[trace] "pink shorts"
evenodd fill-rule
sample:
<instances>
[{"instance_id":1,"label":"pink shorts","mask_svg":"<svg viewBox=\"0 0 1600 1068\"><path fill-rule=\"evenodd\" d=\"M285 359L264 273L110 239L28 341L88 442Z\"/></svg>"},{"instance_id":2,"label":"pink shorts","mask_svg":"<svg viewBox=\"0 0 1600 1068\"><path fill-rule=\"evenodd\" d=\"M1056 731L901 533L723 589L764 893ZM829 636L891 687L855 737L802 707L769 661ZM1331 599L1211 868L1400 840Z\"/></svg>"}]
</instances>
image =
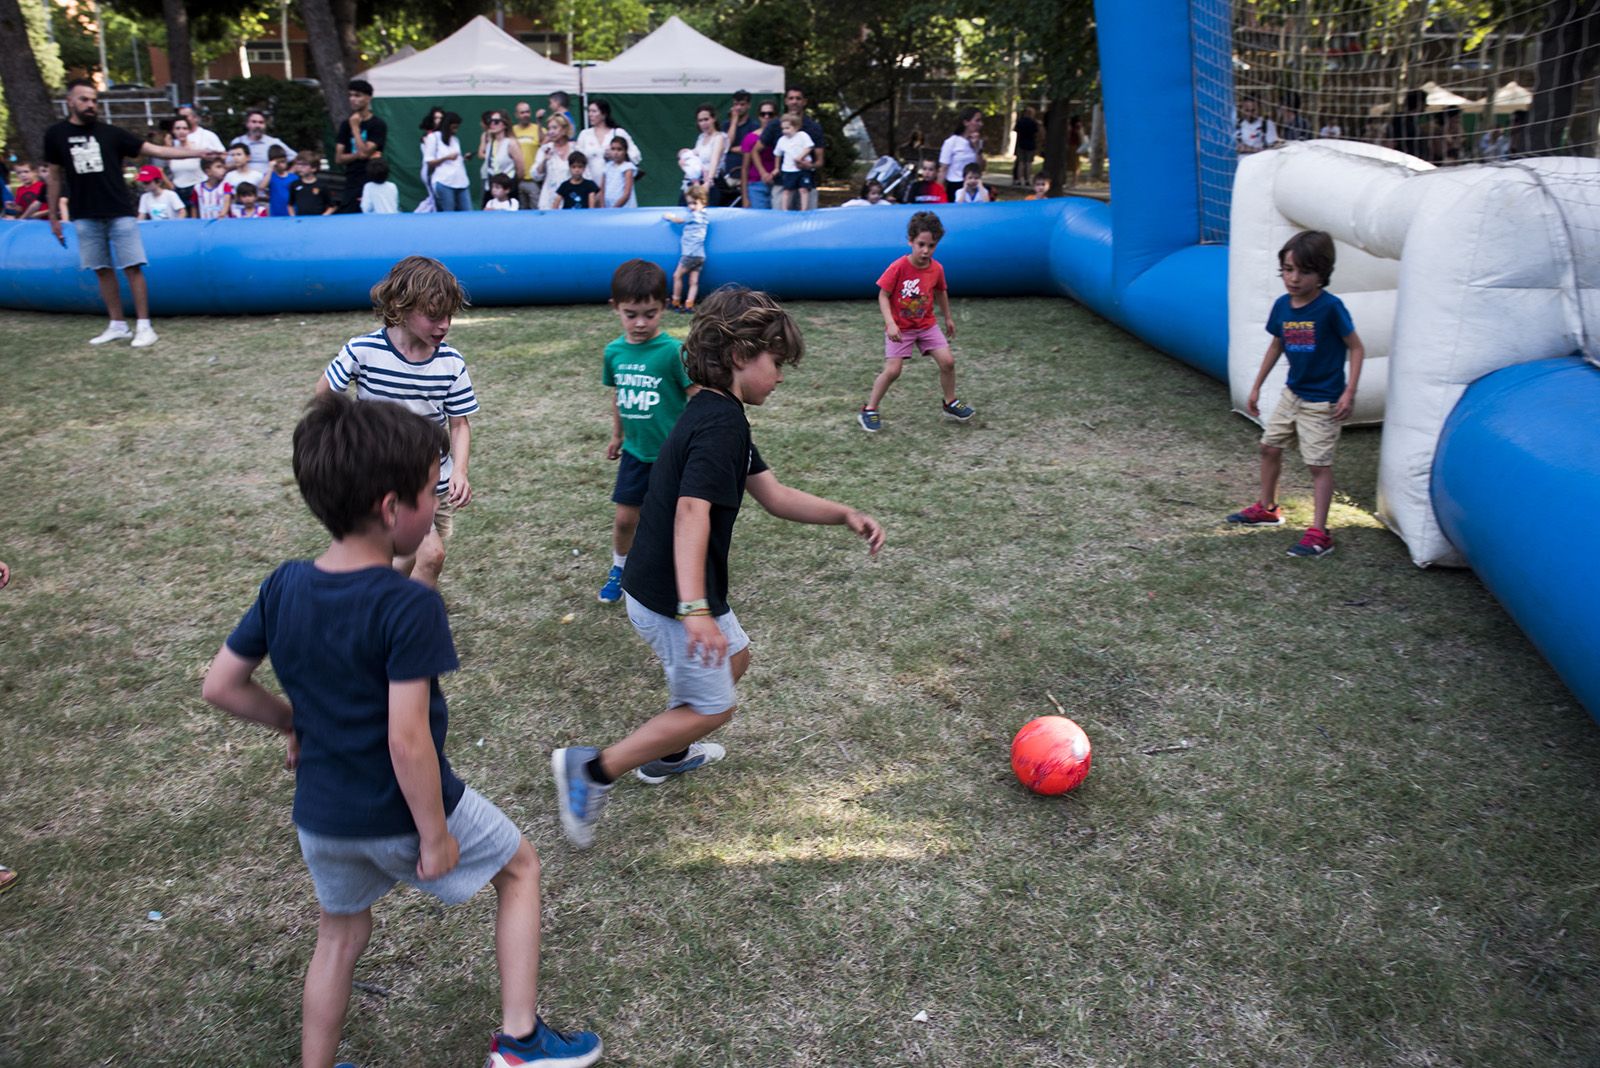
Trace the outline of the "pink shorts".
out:
<instances>
[{"instance_id":1,"label":"pink shorts","mask_svg":"<svg viewBox=\"0 0 1600 1068\"><path fill-rule=\"evenodd\" d=\"M949 347L949 342L936 323L920 329L901 329L901 341L895 341L885 333L885 359L908 359L940 349Z\"/></svg>"}]
</instances>

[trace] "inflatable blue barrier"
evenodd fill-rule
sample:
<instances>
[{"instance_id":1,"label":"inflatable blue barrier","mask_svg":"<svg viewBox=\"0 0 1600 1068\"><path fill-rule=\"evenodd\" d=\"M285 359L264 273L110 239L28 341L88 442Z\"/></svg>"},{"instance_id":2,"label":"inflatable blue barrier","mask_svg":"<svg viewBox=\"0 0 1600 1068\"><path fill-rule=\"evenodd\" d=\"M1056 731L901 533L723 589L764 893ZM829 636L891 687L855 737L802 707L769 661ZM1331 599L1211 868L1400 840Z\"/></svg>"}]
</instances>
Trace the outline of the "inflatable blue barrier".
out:
<instances>
[{"instance_id":1,"label":"inflatable blue barrier","mask_svg":"<svg viewBox=\"0 0 1600 1068\"><path fill-rule=\"evenodd\" d=\"M1595 652L1600 573L1592 561L1594 531L1600 528L1600 436L1596 430L1596 413L1600 411L1600 369L1576 356L1521 364L1488 374L1469 387L1445 423L1432 470L1431 493L1436 513L1447 537L1593 716L1600 720L1600 658Z\"/></svg>"},{"instance_id":2,"label":"inflatable blue barrier","mask_svg":"<svg viewBox=\"0 0 1600 1068\"><path fill-rule=\"evenodd\" d=\"M680 228L664 220L660 209L329 217L287 219L146 222L141 225L152 311L155 316L345 310L369 307L369 290L406 254L438 257L460 277L475 305L595 303L609 298L611 276L619 262L636 256L654 260L670 271L677 262ZM734 281L788 298L860 298L871 295L883 268L908 249L906 228L913 206L888 206L787 213L713 209L702 288ZM1072 202L1059 200L941 208L938 214L947 233L938 253L953 291L963 296L1055 295L1050 236ZM79 269L76 237L67 226L67 248L59 246L43 223L0 226L0 306L44 311L94 313L102 311L94 274Z\"/></svg>"}]
</instances>

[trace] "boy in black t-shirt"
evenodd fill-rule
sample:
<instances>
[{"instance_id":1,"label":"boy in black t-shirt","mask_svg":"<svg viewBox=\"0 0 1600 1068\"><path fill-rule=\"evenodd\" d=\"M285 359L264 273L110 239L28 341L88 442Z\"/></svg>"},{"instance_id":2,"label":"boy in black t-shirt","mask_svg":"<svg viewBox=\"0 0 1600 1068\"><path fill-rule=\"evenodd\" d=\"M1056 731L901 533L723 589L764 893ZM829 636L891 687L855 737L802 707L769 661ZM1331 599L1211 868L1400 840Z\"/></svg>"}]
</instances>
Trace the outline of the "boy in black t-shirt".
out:
<instances>
[{"instance_id":1,"label":"boy in black t-shirt","mask_svg":"<svg viewBox=\"0 0 1600 1068\"><path fill-rule=\"evenodd\" d=\"M313 150L303 150L297 154L293 167L298 179L290 186L288 209L291 216L317 216L331 214L336 210L337 205L333 198L318 182L318 171L321 159Z\"/></svg>"},{"instance_id":2,"label":"boy in black t-shirt","mask_svg":"<svg viewBox=\"0 0 1600 1068\"><path fill-rule=\"evenodd\" d=\"M586 178L585 173L588 163L588 159L585 154L574 150L568 155L569 179L557 186L556 193L560 209L585 209L597 207L601 188L594 182Z\"/></svg>"},{"instance_id":3,"label":"boy in black t-shirt","mask_svg":"<svg viewBox=\"0 0 1600 1068\"><path fill-rule=\"evenodd\" d=\"M551 756L563 829L576 847L586 848L615 779L631 769L645 783L656 784L722 759L724 747L699 740L730 720L736 708L735 684L749 665L749 641L728 604L728 557L733 527L746 489L769 514L798 522L846 526L866 540L872 555L884 544L884 530L872 517L843 505L781 484L768 468L753 443L743 406L762 404L783 379L782 366L799 362L804 347L796 323L770 295L732 286L721 288L701 305L683 348L689 378L701 387L683 411L657 457L622 580L630 621L663 663L668 683L668 707L623 739L604 749L582 745L556 749Z\"/></svg>"},{"instance_id":4,"label":"boy in black t-shirt","mask_svg":"<svg viewBox=\"0 0 1600 1068\"><path fill-rule=\"evenodd\" d=\"M449 712L437 678L458 666L443 602L436 591L393 570L392 559L415 551L433 527L440 453L449 442L442 428L398 405L356 403L332 393L315 398L293 436L293 470L307 504L334 537L320 557L284 563L263 582L254 603L217 654L204 680L203 697L219 708L282 731L296 776L293 817L321 910L316 945L305 979L302 1062L330 1066L336 1057L355 966L372 933L371 906L402 880L450 904L463 903L491 882L498 896L496 931L502 1017L485 1068L547 1063L582 1068L600 1057L601 1040L590 1032L563 1034L548 1028L536 1014L540 902L538 858L532 846L503 813L457 778L443 752ZM285 695L274 694L252 678L268 655Z\"/></svg>"}]
</instances>

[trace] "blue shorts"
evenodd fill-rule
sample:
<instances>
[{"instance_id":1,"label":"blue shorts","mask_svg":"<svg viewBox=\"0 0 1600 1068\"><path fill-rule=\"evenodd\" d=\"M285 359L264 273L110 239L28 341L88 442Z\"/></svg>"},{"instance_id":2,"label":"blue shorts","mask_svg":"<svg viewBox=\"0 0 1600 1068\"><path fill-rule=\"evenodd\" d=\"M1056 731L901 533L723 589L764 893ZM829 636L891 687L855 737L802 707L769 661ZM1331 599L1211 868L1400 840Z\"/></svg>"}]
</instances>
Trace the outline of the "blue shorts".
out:
<instances>
[{"instance_id":1,"label":"blue shorts","mask_svg":"<svg viewBox=\"0 0 1600 1068\"><path fill-rule=\"evenodd\" d=\"M624 449L618 461L618 469L614 491L611 499L616 504L635 507L642 505L647 489L653 465L640 460Z\"/></svg>"},{"instance_id":2,"label":"blue shorts","mask_svg":"<svg viewBox=\"0 0 1600 1068\"><path fill-rule=\"evenodd\" d=\"M705 665L698 656L691 658L688 653L686 629L681 621L652 611L624 593L630 622L662 662L668 685L668 709L685 706L702 715L718 715L736 707L737 699L730 663L732 657L749 646L750 640L731 610L714 619L728 641L726 654L721 663L715 667Z\"/></svg>"},{"instance_id":3,"label":"blue shorts","mask_svg":"<svg viewBox=\"0 0 1600 1068\"><path fill-rule=\"evenodd\" d=\"M121 269L145 265L148 261L140 236L137 220L132 216L120 216L113 218L91 218L74 220L73 224L79 243L80 266L86 270Z\"/></svg>"},{"instance_id":4,"label":"blue shorts","mask_svg":"<svg viewBox=\"0 0 1600 1068\"><path fill-rule=\"evenodd\" d=\"M524 836L498 808L468 786L446 824L459 846L459 864L439 879L424 881L417 879L416 868L421 853L418 834L372 837L337 837L297 829L303 856L312 876L319 905L329 914L342 915L364 912L401 881L452 905L466 902L503 869L519 849Z\"/></svg>"},{"instance_id":5,"label":"blue shorts","mask_svg":"<svg viewBox=\"0 0 1600 1068\"><path fill-rule=\"evenodd\" d=\"M780 171L781 184L784 189L792 191L799 189L810 190L816 186L815 170Z\"/></svg>"}]
</instances>

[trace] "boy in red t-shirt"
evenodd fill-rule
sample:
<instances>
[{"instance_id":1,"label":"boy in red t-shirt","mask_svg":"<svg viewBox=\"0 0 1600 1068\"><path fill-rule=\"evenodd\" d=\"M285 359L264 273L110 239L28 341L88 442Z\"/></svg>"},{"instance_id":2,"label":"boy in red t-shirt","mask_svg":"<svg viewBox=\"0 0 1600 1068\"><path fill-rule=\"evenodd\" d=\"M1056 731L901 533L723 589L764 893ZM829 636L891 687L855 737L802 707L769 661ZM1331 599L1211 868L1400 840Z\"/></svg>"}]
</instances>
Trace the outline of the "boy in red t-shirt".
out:
<instances>
[{"instance_id":1,"label":"boy in red t-shirt","mask_svg":"<svg viewBox=\"0 0 1600 1068\"><path fill-rule=\"evenodd\" d=\"M945 233L937 214L922 210L911 217L907 229L911 252L892 263L878 279L880 310L885 323L885 364L874 382L869 399L858 413L858 421L865 432L877 432L882 424L877 406L890 386L900 375L905 361L920 353L930 355L937 364L944 400L942 408L944 414L963 423L976 413L956 396L955 364L948 339L955 335L942 265L933 260L933 252ZM935 319L935 301L946 327L941 333Z\"/></svg>"},{"instance_id":2,"label":"boy in red t-shirt","mask_svg":"<svg viewBox=\"0 0 1600 1068\"><path fill-rule=\"evenodd\" d=\"M15 217L19 219L32 219L46 217L45 182L37 176L37 171L31 163L24 161L18 161L15 166L17 186L14 199L14 207Z\"/></svg>"}]
</instances>

